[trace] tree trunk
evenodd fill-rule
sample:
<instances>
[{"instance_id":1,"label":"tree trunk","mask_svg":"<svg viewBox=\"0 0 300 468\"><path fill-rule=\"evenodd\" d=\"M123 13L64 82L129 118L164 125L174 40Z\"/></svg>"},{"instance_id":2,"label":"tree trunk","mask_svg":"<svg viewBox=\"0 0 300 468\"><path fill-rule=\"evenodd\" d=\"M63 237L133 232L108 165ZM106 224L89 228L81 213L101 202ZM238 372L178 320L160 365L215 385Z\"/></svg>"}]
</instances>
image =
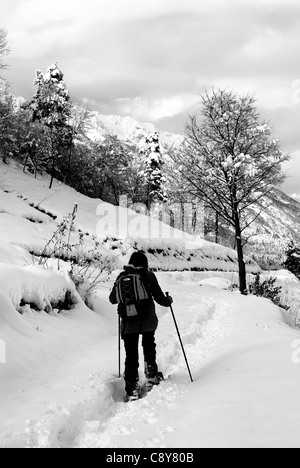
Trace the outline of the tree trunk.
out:
<instances>
[{"instance_id":1,"label":"tree trunk","mask_svg":"<svg viewBox=\"0 0 300 468\"><path fill-rule=\"evenodd\" d=\"M52 164L51 179L49 188L51 191L53 184L54 178L55 162L55 158L53 154L52 159Z\"/></svg>"},{"instance_id":2,"label":"tree trunk","mask_svg":"<svg viewBox=\"0 0 300 468\"><path fill-rule=\"evenodd\" d=\"M52 164L51 175L51 179L49 189L51 190L53 185L55 168L56 156L56 149L54 146L54 133L52 129L51 128L50 142L51 154Z\"/></svg>"},{"instance_id":3,"label":"tree trunk","mask_svg":"<svg viewBox=\"0 0 300 468\"><path fill-rule=\"evenodd\" d=\"M49 189L51 190L52 188L54 179L55 171L56 156L55 149L53 149L52 152L52 162L51 179Z\"/></svg>"},{"instance_id":4,"label":"tree trunk","mask_svg":"<svg viewBox=\"0 0 300 468\"><path fill-rule=\"evenodd\" d=\"M68 163L66 179L66 185L69 185L70 181L71 168L71 164L73 153L73 135L70 142L70 143L68 159Z\"/></svg>"},{"instance_id":5,"label":"tree trunk","mask_svg":"<svg viewBox=\"0 0 300 468\"><path fill-rule=\"evenodd\" d=\"M181 207L181 225L179 229L183 231L184 233L185 231L185 205L183 201L180 201Z\"/></svg>"},{"instance_id":6,"label":"tree trunk","mask_svg":"<svg viewBox=\"0 0 300 468\"><path fill-rule=\"evenodd\" d=\"M25 174L26 170L26 169L29 157L28 153L27 152L26 157L24 162L23 171Z\"/></svg>"},{"instance_id":7,"label":"tree trunk","mask_svg":"<svg viewBox=\"0 0 300 468\"><path fill-rule=\"evenodd\" d=\"M33 157L34 165L35 179L37 179L38 167L38 160L37 151L35 151L34 154L34 159Z\"/></svg>"},{"instance_id":8,"label":"tree trunk","mask_svg":"<svg viewBox=\"0 0 300 468\"><path fill-rule=\"evenodd\" d=\"M151 216L152 201L151 198L150 194L151 192L150 183L148 180L146 190L146 198L145 203L147 210L147 215L150 216Z\"/></svg>"},{"instance_id":9,"label":"tree trunk","mask_svg":"<svg viewBox=\"0 0 300 468\"><path fill-rule=\"evenodd\" d=\"M215 226L215 243L218 244L219 244L219 214L216 210Z\"/></svg>"},{"instance_id":10,"label":"tree trunk","mask_svg":"<svg viewBox=\"0 0 300 468\"><path fill-rule=\"evenodd\" d=\"M240 225L240 221L237 211L235 214L235 224L236 242L238 259L239 271L239 276L240 290L241 294L246 295L247 295L247 286L246 269L246 265L244 260L244 256L242 240L241 229Z\"/></svg>"},{"instance_id":11,"label":"tree trunk","mask_svg":"<svg viewBox=\"0 0 300 468\"><path fill-rule=\"evenodd\" d=\"M193 214L192 217L192 230L191 234L195 236L196 234L198 220L197 203L193 202L192 205Z\"/></svg>"},{"instance_id":12,"label":"tree trunk","mask_svg":"<svg viewBox=\"0 0 300 468\"><path fill-rule=\"evenodd\" d=\"M6 164L8 164L7 157L7 152L6 148L4 148L3 153L3 162Z\"/></svg>"}]
</instances>

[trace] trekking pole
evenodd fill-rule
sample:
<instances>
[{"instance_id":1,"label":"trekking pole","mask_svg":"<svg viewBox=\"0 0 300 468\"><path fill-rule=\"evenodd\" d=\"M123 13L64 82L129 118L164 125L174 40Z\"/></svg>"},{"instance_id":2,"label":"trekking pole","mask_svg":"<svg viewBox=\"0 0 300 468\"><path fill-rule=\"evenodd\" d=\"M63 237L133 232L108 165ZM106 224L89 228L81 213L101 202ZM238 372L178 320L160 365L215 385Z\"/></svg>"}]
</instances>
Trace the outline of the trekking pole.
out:
<instances>
[{"instance_id":1,"label":"trekking pole","mask_svg":"<svg viewBox=\"0 0 300 468\"><path fill-rule=\"evenodd\" d=\"M186 354L184 348L180 333L176 319L172 305L170 305L170 307L174 321L175 325L178 335L182 349L186 363L191 381L192 383L194 382L189 365ZM166 296L169 297L169 292L166 292Z\"/></svg>"},{"instance_id":2,"label":"trekking pole","mask_svg":"<svg viewBox=\"0 0 300 468\"><path fill-rule=\"evenodd\" d=\"M118 316L118 354L119 372L119 378L121 378L121 317L119 313Z\"/></svg>"}]
</instances>

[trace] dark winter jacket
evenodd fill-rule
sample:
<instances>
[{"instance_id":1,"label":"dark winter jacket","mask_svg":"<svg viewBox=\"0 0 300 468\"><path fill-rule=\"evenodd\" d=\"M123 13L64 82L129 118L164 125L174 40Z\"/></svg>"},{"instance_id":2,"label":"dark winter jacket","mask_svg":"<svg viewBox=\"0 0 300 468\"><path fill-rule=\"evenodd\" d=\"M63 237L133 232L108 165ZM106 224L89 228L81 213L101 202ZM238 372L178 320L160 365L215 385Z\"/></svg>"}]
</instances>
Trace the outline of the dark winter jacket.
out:
<instances>
[{"instance_id":1,"label":"dark winter jacket","mask_svg":"<svg viewBox=\"0 0 300 468\"><path fill-rule=\"evenodd\" d=\"M128 319L122 319L122 327L121 332L123 337L123 334L152 332L156 331L158 324L158 319L156 313L154 300L160 305L164 307L169 307L171 304L171 300L163 292L154 273L144 269L127 266L118 278L117 281L122 276L124 276L129 273L139 273L142 277L147 287L147 291L151 294L151 301L149 309L142 317L140 316ZM112 304L118 304L117 298L116 283L115 283L109 299ZM119 312L122 317L122 309L123 305L119 303Z\"/></svg>"}]
</instances>

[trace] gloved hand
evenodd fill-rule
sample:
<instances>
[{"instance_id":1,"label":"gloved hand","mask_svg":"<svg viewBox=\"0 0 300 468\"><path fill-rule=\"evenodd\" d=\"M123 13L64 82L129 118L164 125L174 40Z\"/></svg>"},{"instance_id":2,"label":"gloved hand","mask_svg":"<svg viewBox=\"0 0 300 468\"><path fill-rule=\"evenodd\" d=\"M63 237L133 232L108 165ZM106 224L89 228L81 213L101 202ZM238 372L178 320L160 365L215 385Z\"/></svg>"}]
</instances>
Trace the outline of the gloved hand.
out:
<instances>
[{"instance_id":1,"label":"gloved hand","mask_svg":"<svg viewBox=\"0 0 300 468\"><path fill-rule=\"evenodd\" d=\"M170 302L170 305L172 305L174 301L173 302L173 298L169 295L167 296Z\"/></svg>"}]
</instances>

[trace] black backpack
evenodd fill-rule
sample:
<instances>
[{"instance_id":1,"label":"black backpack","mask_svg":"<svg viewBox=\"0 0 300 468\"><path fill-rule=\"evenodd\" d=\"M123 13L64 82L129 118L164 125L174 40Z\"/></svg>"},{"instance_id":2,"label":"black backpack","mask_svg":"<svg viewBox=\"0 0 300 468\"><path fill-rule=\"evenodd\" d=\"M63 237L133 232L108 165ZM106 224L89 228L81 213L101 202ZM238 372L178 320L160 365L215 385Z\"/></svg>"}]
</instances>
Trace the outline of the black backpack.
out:
<instances>
[{"instance_id":1,"label":"black backpack","mask_svg":"<svg viewBox=\"0 0 300 468\"><path fill-rule=\"evenodd\" d=\"M149 311L152 297L149 291L149 287L140 273L136 272L121 274L116 283L116 292L118 304L124 305L124 314L123 318L133 318L139 316L141 317Z\"/></svg>"}]
</instances>

